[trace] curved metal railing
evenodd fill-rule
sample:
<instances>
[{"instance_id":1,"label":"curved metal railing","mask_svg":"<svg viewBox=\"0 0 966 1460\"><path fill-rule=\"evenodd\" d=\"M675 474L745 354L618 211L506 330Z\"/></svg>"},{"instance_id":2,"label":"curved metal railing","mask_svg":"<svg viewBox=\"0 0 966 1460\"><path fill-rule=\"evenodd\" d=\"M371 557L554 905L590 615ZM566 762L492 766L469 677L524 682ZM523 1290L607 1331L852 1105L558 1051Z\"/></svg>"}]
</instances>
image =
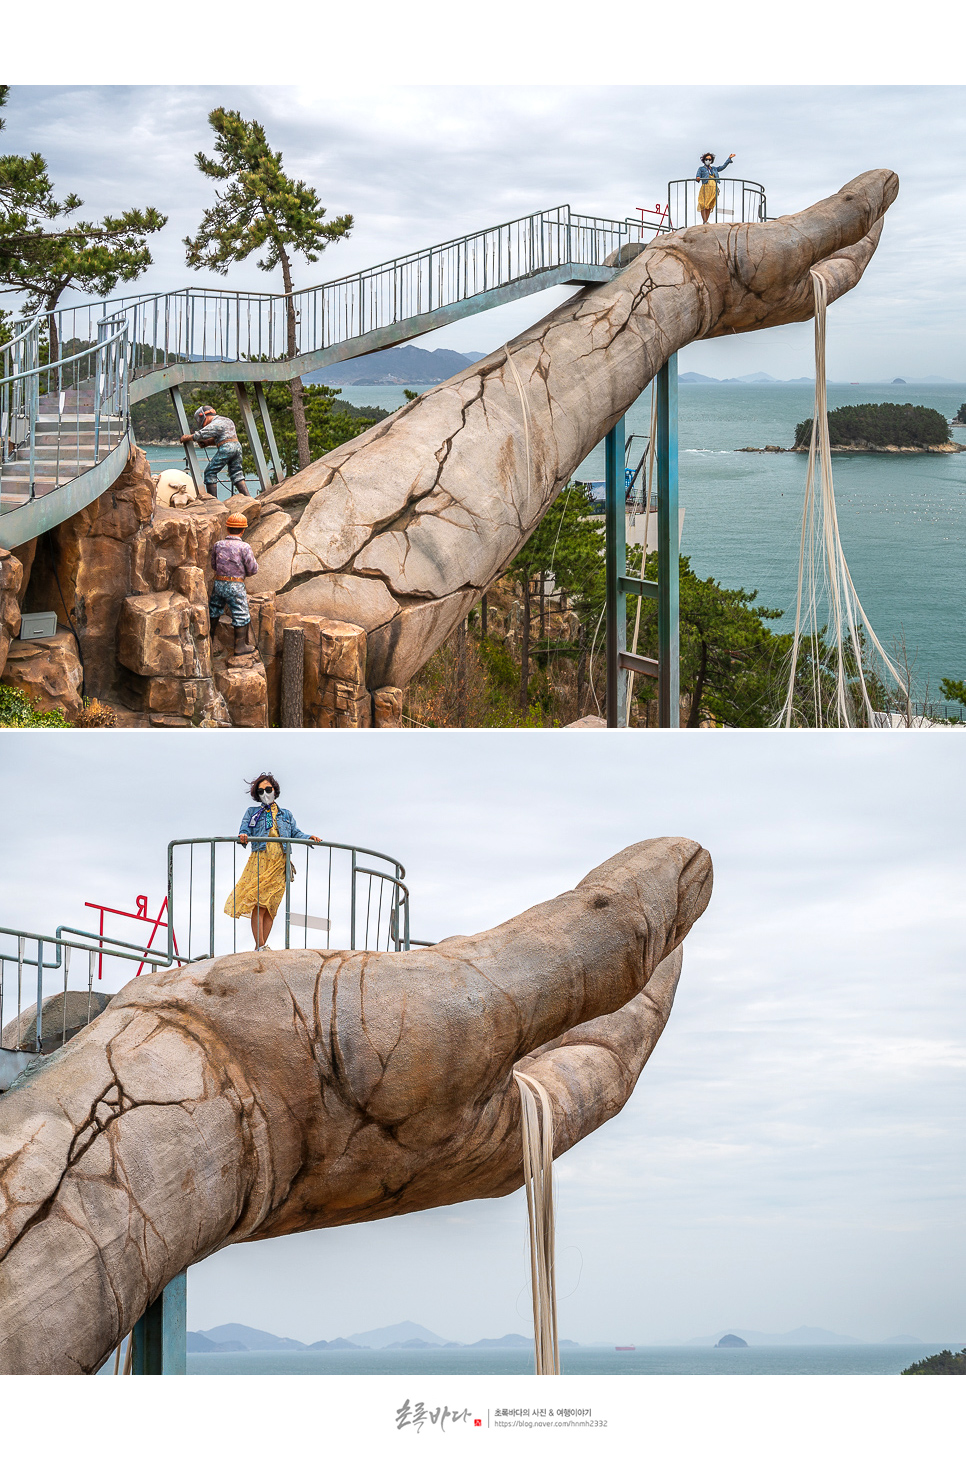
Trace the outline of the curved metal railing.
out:
<instances>
[{"instance_id":1,"label":"curved metal railing","mask_svg":"<svg viewBox=\"0 0 966 1460\"><path fill-rule=\"evenodd\" d=\"M143 915L153 934L147 944L128 941L104 932L103 915L97 932L60 924L53 935L0 926L0 1030L7 1028L7 1040L0 1039L0 1090L25 1063L13 1067L7 1055L39 1054L76 1031L75 1005L68 1011L68 993L87 995L85 1024L100 1011L101 1001L95 1002L95 980L113 990L130 978L129 963L154 971L239 951L239 944L251 947L247 919L223 915L250 855L235 836L170 841L167 856L167 898L156 920ZM340 949L396 952L430 944L410 940L410 895L401 861L368 848L299 838L277 838L285 854L286 882L273 939L275 947ZM53 993L64 993L64 1003L44 1034L43 1000ZM150 946L158 929L168 932L158 947ZM256 901L260 892L261 865L256 858Z\"/></svg>"},{"instance_id":2,"label":"curved metal railing","mask_svg":"<svg viewBox=\"0 0 966 1460\"><path fill-rule=\"evenodd\" d=\"M22 332L0 350L3 372L0 382L0 512L12 512L91 471L126 437L129 427L129 324L123 312L103 316L96 325L97 341L53 362L40 362L40 342L46 316L36 316Z\"/></svg>"},{"instance_id":3,"label":"curved metal railing","mask_svg":"<svg viewBox=\"0 0 966 1460\"><path fill-rule=\"evenodd\" d=\"M535 212L288 294L202 288L122 296L102 302L89 301L35 316L0 352L0 421L2 441L0 509L13 510L91 470L107 437L119 443L129 428L129 404L170 388L181 412L179 385L214 378L241 382L289 379L323 365L411 339L454 320L559 283L603 283L616 271L605 261L625 243L688 226L697 221L697 181L684 178L668 184L668 205L622 221L575 213L567 204ZM763 185L729 177L720 180L714 220L758 221L766 216ZM62 342L57 363L40 363L42 336ZM41 531L62 517L50 512L33 526ZM267 436L264 401L258 399ZM263 449L252 441L257 462ZM290 333L290 311L294 308L294 333Z\"/></svg>"},{"instance_id":4,"label":"curved metal railing","mask_svg":"<svg viewBox=\"0 0 966 1460\"><path fill-rule=\"evenodd\" d=\"M709 218L709 222L718 223L740 222L749 223L766 221L766 199L763 184L727 175L718 180L715 208ZM695 177L671 181L668 186L668 217L670 227L676 231L702 222L697 200L702 185Z\"/></svg>"},{"instance_id":5,"label":"curved metal railing","mask_svg":"<svg viewBox=\"0 0 966 1460\"><path fill-rule=\"evenodd\" d=\"M403 865L393 857L365 848L301 838L272 838L284 849L286 866L284 897L277 914L278 928L276 947L403 951L410 947L409 895ZM186 963L239 951L239 927L243 946L248 947L247 914L232 914L233 894L249 857L236 836L174 840L168 847L168 953L170 960ZM262 859L253 859L256 902L261 896ZM310 933L324 934L324 938L310 940Z\"/></svg>"}]
</instances>

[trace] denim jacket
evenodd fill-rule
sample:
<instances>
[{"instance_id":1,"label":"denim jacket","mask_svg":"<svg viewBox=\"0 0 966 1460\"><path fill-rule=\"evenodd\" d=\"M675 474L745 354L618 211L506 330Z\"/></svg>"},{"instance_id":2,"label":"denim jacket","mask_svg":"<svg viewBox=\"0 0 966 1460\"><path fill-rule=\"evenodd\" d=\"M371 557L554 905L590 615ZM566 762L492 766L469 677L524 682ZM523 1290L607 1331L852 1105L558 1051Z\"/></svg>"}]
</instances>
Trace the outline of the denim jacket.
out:
<instances>
[{"instance_id":1,"label":"denim jacket","mask_svg":"<svg viewBox=\"0 0 966 1460\"><path fill-rule=\"evenodd\" d=\"M271 808L267 809L259 805L253 805L247 809L242 817L239 834L245 834L252 839L260 833L266 834L271 832ZM277 811L277 833L279 837L303 838L307 835L300 831L291 812L278 806ZM267 848L265 840L257 841L253 839L249 842L253 851L262 852Z\"/></svg>"},{"instance_id":2,"label":"denim jacket","mask_svg":"<svg viewBox=\"0 0 966 1460\"><path fill-rule=\"evenodd\" d=\"M708 166L702 162L699 166L695 179L703 183L709 181L712 177L717 183L720 179L719 176L722 171L732 163L730 158L721 164Z\"/></svg>"}]
</instances>

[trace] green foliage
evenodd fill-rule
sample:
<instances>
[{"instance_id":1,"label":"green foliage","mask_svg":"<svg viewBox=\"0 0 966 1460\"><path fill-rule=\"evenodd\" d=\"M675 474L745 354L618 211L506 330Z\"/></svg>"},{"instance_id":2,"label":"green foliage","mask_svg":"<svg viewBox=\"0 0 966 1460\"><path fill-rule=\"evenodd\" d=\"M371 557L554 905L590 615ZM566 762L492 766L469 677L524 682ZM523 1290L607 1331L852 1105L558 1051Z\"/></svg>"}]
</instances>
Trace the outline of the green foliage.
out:
<instances>
[{"instance_id":1,"label":"green foliage","mask_svg":"<svg viewBox=\"0 0 966 1460\"><path fill-rule=\"evenodd\" d=\"M955 702L966 706L966 682L948 678L943 678L939 681L941 690L947 701Z\"/></svg>"},{"instance_id":2,"label":"green foliage","mask_svg":"<svg viewBox=\"0 0 966 1460\"><path fill-rule=\"evenodd\" d=\"M953 418L955 422L959 423L966 424L966 403L962 403L955 417Z\"/></svg>"},{"instance_id":3,"label":"green foliage","mask_svg":"<svg viewBox=\"0 0 966 1460\"><path fill-rule=\"evenodd\" d=\"M680 692L690 700L688 727L697 728L708 714L722 726L750 728L771 725L784 697L783 667L791 644L791 636L773 634L766 626L766 620L781 618L781 612L754 605L758 592L723 588L714 578L701 579L692 571L689 558L681 556L679 574L680 636ZM643 599L638 652L650 658L658 658L657 603L652 597ZM648 555L645 578L657 581L657 554ZM634 683L640 699L653 697L653 684Z\"/></svg>"},{"instance_id":4,"label":"green foliage","mask_svg":"<svg viewBox=\"0 0 966 1460\"><path fill-rule=\"evenodd\" d=\"M966 1347L959 1352L955 1354L949 1350L944 1350L937 1354L928 1357L914 1364L902 1371L904 1375L934 1374L955 1375L966 1374Z\"/></svg>"},{"instance_id":5,"label":"green foliage","mask_svg":"<svg viewBox=\"0 0 966 1460\"><path fill-rule=\"evenodd\" d=\"M839 407L827 415L831 446L859 445L923 447L942 444L950 439L948 422L942 412L923 406L890 403L870 404ZM797 424L795 435L795 447L809 446L811 440L812 420Z\"/></svg>"},{"instance_id":6,"label":"green foliage","mask_svg":"<svg viewBox=\"0 0 966 1460\"><path fill-rule=\"evenodd\" d=\"M35 708L25 692L13 686L0 683L0 728L69 728L69 723L61 710L40 711Z\"/></svg>"},{"instance_id":7,"label":"green foliage","mask_svg":"<svg viewBox=\"0 0 966 1460\"><path fill-rule=\"evenodd\" d=\"M25 295L24 311L54 310L67 287L101 296L110 293L120 281L135 280L153 261L144 238L165 226L166 217L153 208L127 210L118 217L106 216L98 222L68 221L84 204L74 192L58 200L43 157L35 152L29 158L12 155L0 156L0 282L11 292ZM59 359L58 343L54 334L49 341L50 359ZM45 225L59 220L61 225L54 231ZM0 106L5 103L6 93L0 96Z\"/></svg>"},{"instance_id":8,"label":"green foliage","mask_svg":"<svg viewBox=\"0 0 966 1460\"><path fill-rule=\"evenodd\" d=\"M592 595L603 570L604 527L602 519L587 517L592 505L589 490L581 484L572 484L562 490L524 546L510 564L508 575L515 581L525 585L542 571L553 576L557 585L570 593Z\"/></svg>"},{"instance_id":9,"label":"green foliage","mask_svg":"<svg viewBox=\"0 0 966 1460\"><path fill-rule=\"evenodd\" d=\"M230 265L264 249L264 255L256 263L267 273L280 266L288 272L290 253L299 253L309 262L315 262L328 243L346 236L354 223L350 214L325 222L326 211L313 188L288 177L282 167L282 154L269 149L264 129L258 121L246 122L238 112L216 107L207 118L217 136L214 160L199 151L195 160L203 175L228 185L216 197L216 204L205 212L197 236L185 239L188 265L195 269L210 269L226 275ZM291 280L286 278L286 293L291 289Z\"/></svg>"}]
</instances>

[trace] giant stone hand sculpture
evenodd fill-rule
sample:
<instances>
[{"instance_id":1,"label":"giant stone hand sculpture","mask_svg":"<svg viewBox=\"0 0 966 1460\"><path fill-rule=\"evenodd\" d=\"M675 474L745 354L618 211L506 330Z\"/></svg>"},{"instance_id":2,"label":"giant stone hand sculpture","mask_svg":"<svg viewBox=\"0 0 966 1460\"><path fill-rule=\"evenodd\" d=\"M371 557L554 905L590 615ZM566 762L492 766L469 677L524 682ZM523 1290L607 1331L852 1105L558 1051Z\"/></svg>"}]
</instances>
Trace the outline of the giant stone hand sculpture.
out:
<instances>
[{"instance_id":1,"label":"giant stone hand sculpture","mask_svg":"<svg viewBox=\"0 0 966 1460\"><path fill-rule=\"evenodd\" d=\"M537 1076L553 1099L556 1156L622 1109L669 1015L681 965L680 943L711 897L711 858L693 840L663 837L631 846L590 873L575 889L484 933L401 954L306 951L233 955L133 980L91 1025L0 1099L0 1373L92 1373L172 1277L225 1245L508 1193L523 1184L522 1150L513 1066Z\"/></svg>"},{"instance_id":2,"label":"giant stone hand sculpture","mask_svg":"<svg viewBox=\"0 0 966 1460\"><path fill-rule=\"evenodd\" d=\"M857 284L877 245L885 212L898 194L898 178L888 170L864 172L832 196L797 214L762 223L701 226L657 238L609 283L586 288L515 340L265 494L262 516L248 538L259 557L259 588L276 590L278 611L344 620L368 631L368 688L403 687L510 562L585 456L620 418L671 355L693 340L766 328L813 317L811 267L825 273L830 302Z\"/></svg>"}]
</instances>

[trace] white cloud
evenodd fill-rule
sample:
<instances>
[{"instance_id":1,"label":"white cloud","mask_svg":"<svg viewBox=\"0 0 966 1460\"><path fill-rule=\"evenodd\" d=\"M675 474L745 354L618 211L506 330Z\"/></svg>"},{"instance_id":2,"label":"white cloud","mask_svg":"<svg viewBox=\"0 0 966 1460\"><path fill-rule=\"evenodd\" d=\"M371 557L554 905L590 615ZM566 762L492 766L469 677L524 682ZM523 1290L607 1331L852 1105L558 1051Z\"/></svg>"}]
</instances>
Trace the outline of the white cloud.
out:
<instances>
[{"instance_id":1,"label":"white cloud","mask_svg":"<svg viewBox=\"0 0 966 1460\"><path fill-rule=\"evenodd\" d=\"M567 888L623 844L671 832L699 838L715 858L716 884L710 907L687 941L683 979L671 1019L625 1112L559 1161L559 1240L576 1288L562 1304L563 1332L578 1339L679 1340L726 1325L785 1330L807 1322L864 1338L904 1331L951 1342L966 1333L962 1277L964 1007L962 985L965 792L955 734L771 733L653 734L406 732L381 737L238 731L231 735L4 733L5 764L18 766L18 805L30 811L2 853L3 918L39 929L84 919L84 899L130 906L136 893L150 892L152 909L163 886L165 844L173 836L231 834L245 805L243 780L270 767L302 826L332 839L388 849L408 865L415 937L478 931ZM524 1211L520 1196L227 1250L191 1272L191 1326L237 1320L310 1341L410 1317L449 1337L469 1340L522 1327L527 1315Z\"/></svg>"}]
</instances>

